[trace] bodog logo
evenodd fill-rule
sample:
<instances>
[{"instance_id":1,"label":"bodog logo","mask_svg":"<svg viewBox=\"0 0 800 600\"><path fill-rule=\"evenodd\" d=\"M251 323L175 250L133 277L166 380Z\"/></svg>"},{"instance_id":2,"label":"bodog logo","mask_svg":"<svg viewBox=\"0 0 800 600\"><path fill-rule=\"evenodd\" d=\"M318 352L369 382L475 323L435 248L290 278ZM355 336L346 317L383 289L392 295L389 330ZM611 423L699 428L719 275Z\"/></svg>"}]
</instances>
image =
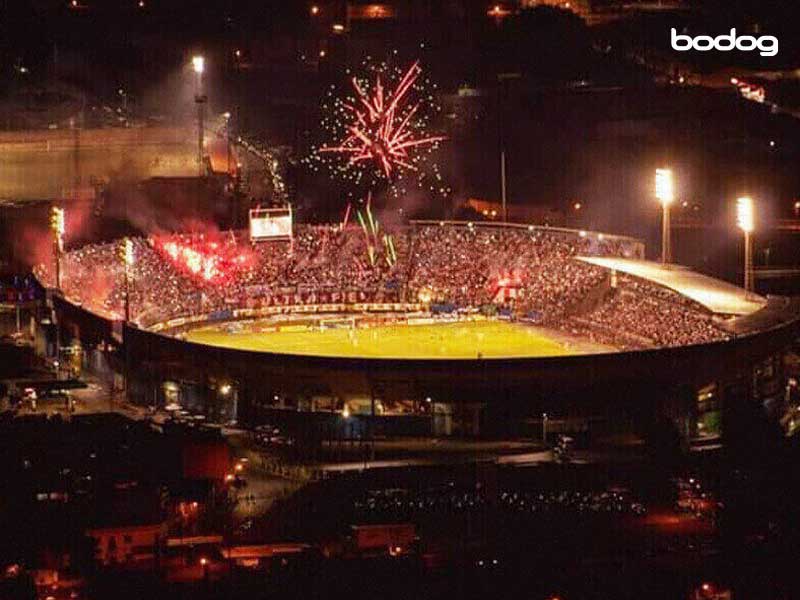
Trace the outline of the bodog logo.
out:
<instances>
[{"instance_id":1,"label":"bodog logo","mask_svg":"<svg viewBox=\"0 0 800 600\"><path fill-rule=\"evenodd\" d=\"M735 49L746 52L758 49L761 56L774 56L778 54L779 42L775 36L762 36L758 38L751 36L743 36L737 37L735 28L730 30L730 35L720 35L716 37L705 35L693 37L686 35L678 35L676 29L671 28L671 45L674 50L684 52L692 49L703 52L713 50L728 52Z\"/></svg>"}]
</instances>

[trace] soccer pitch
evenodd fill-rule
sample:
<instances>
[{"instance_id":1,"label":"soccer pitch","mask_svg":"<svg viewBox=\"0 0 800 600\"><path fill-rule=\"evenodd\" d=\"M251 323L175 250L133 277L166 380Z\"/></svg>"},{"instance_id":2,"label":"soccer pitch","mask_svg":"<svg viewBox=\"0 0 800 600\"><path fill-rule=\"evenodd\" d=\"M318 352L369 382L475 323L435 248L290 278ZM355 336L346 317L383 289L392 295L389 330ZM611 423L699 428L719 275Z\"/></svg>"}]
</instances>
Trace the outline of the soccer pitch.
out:
<instances>
[{"instance_id":1,"label":"soccer pitch","mask_svg":"<svg viewBox=\"0 0 800 600\"><path fill-rule=\"evenodd\" d=\"M186 337L188 341L217 346L248 350L311 356L410 359L462 359L563 356L607 350L569 341L560 334L527 325L502 322L463 322L436 324L377 326L364 329L331 329L308 331L284 331L263 333L252 331L230 333L218 326L204 327L187 332Z\"/></svg>"}]
</instances>

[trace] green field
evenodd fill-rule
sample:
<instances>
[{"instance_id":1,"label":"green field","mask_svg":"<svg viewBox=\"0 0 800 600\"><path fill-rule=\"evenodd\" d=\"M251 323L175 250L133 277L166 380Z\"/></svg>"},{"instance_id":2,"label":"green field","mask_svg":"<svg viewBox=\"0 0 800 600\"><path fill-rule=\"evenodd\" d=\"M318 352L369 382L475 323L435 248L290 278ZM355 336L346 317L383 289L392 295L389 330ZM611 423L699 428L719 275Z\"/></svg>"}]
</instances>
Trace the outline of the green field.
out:
<instances>
[{"instance_id":1,"label":"green field","mask_svg":"<svg viewBox=\"0 0 800 600\"><path fill-rule=\"evenodd\" d=\"M385 358L460 359L493 358L562 356L604 350L566 340L563 335L527 325L487 321L438 324L378 326L366 329L332 329L308 331L286 331L262 333L251 331L229 333L219 326L205 327L189 331L186 335L186 340L211 345L250 350L302 355Z\"/></svg>"}]
</instances>

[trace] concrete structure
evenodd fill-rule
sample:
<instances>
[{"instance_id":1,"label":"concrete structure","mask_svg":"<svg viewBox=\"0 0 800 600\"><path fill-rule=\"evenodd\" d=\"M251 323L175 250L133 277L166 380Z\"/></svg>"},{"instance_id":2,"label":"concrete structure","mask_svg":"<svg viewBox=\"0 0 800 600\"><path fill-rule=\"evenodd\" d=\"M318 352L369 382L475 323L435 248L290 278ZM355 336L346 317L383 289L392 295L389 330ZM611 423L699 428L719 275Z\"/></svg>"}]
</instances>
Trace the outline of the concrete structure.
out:
<instances>
[{"instance_id":1,"label":"concrete structure","mask_svg":"<svg viewBox=\"0 0 800 600\"><path fill-rule=\"evenodd\" d=\"M153 177L195 176L197 172L195 137L191 130L174 127L148 127L143 128L69 129L13 131L0 132L0 162L3 166L3 174L0 178L0 197L17 200L70 199L91 196L98 186L113 180L136 181Z\"/></svg>"}]
</instances>

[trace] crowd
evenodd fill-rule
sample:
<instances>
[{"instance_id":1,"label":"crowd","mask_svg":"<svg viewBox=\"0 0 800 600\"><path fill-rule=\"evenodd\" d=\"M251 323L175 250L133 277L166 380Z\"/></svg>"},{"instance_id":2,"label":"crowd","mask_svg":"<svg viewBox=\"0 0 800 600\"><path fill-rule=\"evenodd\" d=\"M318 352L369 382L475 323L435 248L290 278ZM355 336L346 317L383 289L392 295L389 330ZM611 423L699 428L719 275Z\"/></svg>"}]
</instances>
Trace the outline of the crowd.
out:
<instances>
[{"instance_id":1,"label":"crowd","mask_svg":"<svg viewBox=\"0 0 800 600\"><path fill-rule=\"evenodd\" d=\"M484 305L495 301L502 286L498 281L515 288L506 296L514 300L515 308L525 312L536 311L550 318L558 317L577 299L582 297L605 278L605 270L571 259L581 251L580 245L562 241L539 231L447 227L432 226L420 229L414 239L408 288L413 293L428 289L434 298L464 306Z\"/></svg>"},{"instance_id":2,"label":"crowd","mask_svg":"<svg viewBox=\"0 0 800 600\"><path fill-rule=\"evenodd\" d=\"M727 335L714 321L711 315L689 299L673 291L630 277L620 277L616 288L608 299L591 312L571 319L572 323L584 326L591 331L605 332L614 338L614 345L625 348L638 348L687 345L726 339Z\"/></svg>"},{"instance_id":3,"label":"crowd","mask_svg":"<svg viewBox=\"0 0 800 600\"><path fill-rule=\"evenodd\" d=\"M570 237L540 230L426 225L392 232L393 252L359 227L299 225L292 240L250 244L243 234L219 234L213 237L180 235L133 239L133 263L128 267L131 311L134 320L144 326L178 317L237 308L304 304L417 301L451 305L455 310L500 306L510 314L525 317L618 347L633 348L692 344L726 337L705 309L673 291L623 275L613 289L608 270L573 259L582 254L626 255L628 249L618 241L604 243L578 236ZM118 256L119 243L85 245L62 256L62 287L66 295L92 309L119 319L123 313L125 270ZM52 284L52 269L41 265L36 274Z\"/></svg>"}]
</instances>

